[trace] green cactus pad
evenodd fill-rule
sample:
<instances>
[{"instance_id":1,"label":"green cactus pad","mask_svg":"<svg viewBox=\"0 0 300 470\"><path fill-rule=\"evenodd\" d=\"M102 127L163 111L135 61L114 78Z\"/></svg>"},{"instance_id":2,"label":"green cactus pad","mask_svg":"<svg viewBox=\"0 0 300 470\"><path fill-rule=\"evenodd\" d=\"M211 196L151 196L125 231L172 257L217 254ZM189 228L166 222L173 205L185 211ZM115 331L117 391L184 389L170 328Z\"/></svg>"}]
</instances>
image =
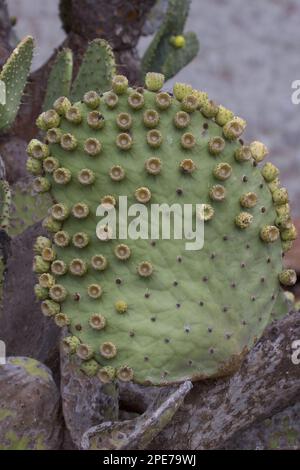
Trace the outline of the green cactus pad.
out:
<instances>
[{"instance_id":1,"label":"green cactus pad","mask_svg":"<svg viewBox=\"0 0 300 470\"><path fill-rule=\"evenodd\" d=\"M0 80L5 83L6 95L6 101L5 105L0 104L0 130L7 130L13 122L17 114L21 101L22 96L30 69L32 60L34 44L33 37L28 36L22 40L13 52L4 66L0 74Z\"/></svg>"},{"instance_id":2,"label":"green cactus pad","mask_svg":"<svg viewBox=\"0 0 300 470\"><path fill-rule=\"evenodd\" d=\"M54 64L49 75L46 93L43 105L43 110L47 110L52 106L56 99L62 96L68 96L70 92L72 79L73 67L73 55L71 49L64 49L58 53Z\"/></svg>"},{"instance_id":3,"label":"green cactus pad","mask_svg":"<svg viewBox=\"0 0 300 470\"><path fill-rule=\"evenodd\" d=\"M56 202L44 225L51 231L56 259L50 267L48 246L46 254L41 247L34 264L40 277L43 268L56 275L56 287L49 289L49 300L44 301L43 312L61 326L67 325L72 337L80 338L77 353L82 360L96 360L99 365L98 376L158 385L220 376L232 373L272 319L273 308L280 288L279 277L282 270L282 247L279 229L274 225L279 205L274 205L270 189L250 151L239 139L246 123L238 117L228 121L223 128L203 115L200 106L195 110L195 92L189 86L175 85L176 95L180 91L181 102L167 93L144 90L122 89L122 94L104 93L97 109L91 109L84 101L76 102L60 120L61 142L49 145L50 157L44 155L43 166L47 171L38 185L42 191L51 184L51 192ZM107 227L95 228L100 220L95 214L100 203L116 204L118 214L118 196L128 196L128 206L140 200L149 206L153 203L205 204L205 234L204 247L197 251L185 250L186 240L130 240L110 239L111 233ZM55 170L47 164L49 157L60 166ZM244 219L244 213L250 213L248 223L235 223ZM156 127L148 127L152 115ZM185 113L177 114L189 108L188 120ZM208 112L205 100L203 112ZM36 151L36 142L30 148Z\"/></svg>"},{"instance_id":4,"label":"green cactus pad","mask_svg":"<svg viewBox=\"0 0 300 470\"><path fill-rule=\"evenodd\" d=\"M99 39L95 39L89 44L84 56L81 66L72 87L71 98L74 102L83 98L84 93L92 89L100 93L109 90L113 76L116 72L115 60L112 48L110 46L105 40Z\"/></svg>"}]
</instances>

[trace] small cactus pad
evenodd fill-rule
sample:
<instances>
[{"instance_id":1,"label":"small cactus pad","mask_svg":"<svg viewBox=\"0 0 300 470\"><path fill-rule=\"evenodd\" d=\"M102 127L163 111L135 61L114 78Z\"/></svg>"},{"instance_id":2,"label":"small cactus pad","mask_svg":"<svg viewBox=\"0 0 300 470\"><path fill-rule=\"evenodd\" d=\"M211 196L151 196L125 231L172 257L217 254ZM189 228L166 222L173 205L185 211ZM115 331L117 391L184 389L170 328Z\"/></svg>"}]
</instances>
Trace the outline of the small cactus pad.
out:
<instances>
[{"instance_id":1,"label":"small cactus pad","mask_svg":"<svg viewBox=\"0 0 300 470\"><path fill-rule=\"evenodd\" d=\"M53 244L40 238L36 245L34 267L42 285L35 291L43 297L42 312L61 326L68 326L71 335L64 340L66 348L84 361L95 360L100 368L97 374L100 380L120 380L148 384L165 384L225 375L233 372L272 319L272 311L280 289L283 245L280 237L289 242L295 237L284 190L274 200L270 186L270 175L264 180L250 146L239 140L245 126L244 121L208 99L207 95L183 84L174 85L174 96L158 90L128 88L126 79L119 77L112 84L112 90L98 97L92 92L66 110L49 111L37 120L41 127L56 127L57 143L51 143L47 148L35 141L29 145L29 154L43 164L35 186L41 191L51 190L55 203L43 224L52 235ZM205 226L203 249L190 251L185 249L186 239L113 239L110 226L100 224L96 212L99 205L114 206L119 214L119 196L128 196L128 207L138 202L149 208L153 204L192 204L196 215L196 204L205 204L203 218ZM278 213L290 222L283 228L275 226ZM153 76L147 76L146 81L153 88ZM55 278L54 288L52 278L41 276L45 271ZM44 287L48 281L50 287L46 300ZM254 150L261 146L255 143Z\"/></svg>"},{"instance_id":2,"label":"small cactus pad","mask_svg":"<svg viewBox=\"0 0 300 470\"><path fill-rule=\"evenodd\" d=\"M46 92L43 105L43 109L46 110L50 108L53 104L55 100L61 96L68 96L70 92L72 79L73 69L73 55L71 50L66 48L59 52L58 53L49 75Z\"/></svg>"},{"instance_id":3,"label":"small cactus pad","mask_svg":"<svg viewBox=\"0 0 300 470\"><path fill-rule=\"evenodd\" d=\"M33 37L27 36L22 40L14 50L2 69L0 75L0 81L5 83L5 104L0 104L0 129L5 130L9 128L13 122L17 114L21 101L22 96L30 70L33 54L34 44Z\"/></svg>"},{"instance_id":4,"label":"small cactus pad","mask_svg":"<svg viewBox=\"0 0 300 470\"><path fill-rule=\"evenodd\" d=\"M72 87L71 99L75 101L81 99L83 94L88 90L92 89L100 93L109 90L112 78L116 71L115 58L111 47L104 39L95 39L89 43L88 47L83 58L83 60L77 75Z\"/></svg>"}]
</instances>

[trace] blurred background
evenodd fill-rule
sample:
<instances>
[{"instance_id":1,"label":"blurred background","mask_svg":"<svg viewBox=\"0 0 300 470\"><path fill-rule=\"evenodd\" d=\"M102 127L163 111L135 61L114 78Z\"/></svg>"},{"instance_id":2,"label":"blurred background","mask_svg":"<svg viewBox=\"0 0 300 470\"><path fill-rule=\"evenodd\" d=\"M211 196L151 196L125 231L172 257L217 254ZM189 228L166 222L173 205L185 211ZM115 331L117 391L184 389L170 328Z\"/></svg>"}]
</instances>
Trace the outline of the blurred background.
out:
<instances>
[{"instance_id":1,"label":"blurred background","mask_svg":"<svg viewBox=\"0 0 300 470\"><path fill-rule=\"evenodd\" d=\"M186 30L196 31L200 42L200 52L197 58L177 75L175 80L170 80L167 85L171 87L173 81L190 82L193 86L207 91L211 98L230 108L248 121L246 139L262 140L270 149L272 161L282 170L282 183L289 187L294 215L300 216L300 175L300 105L293 105L291 99L293 81L300 78L300 30L299 26L300 12L300 0L252 0L248 3L244 0L193 0ZM16 31L20 38L28 33L35 37L37 45L34 68L38 68L52 53L65 37L58 15L58 0L7 0L10 15L18 17ZM150 41L151 37L141 38L139 48L142 53Z\"/></svg>"}]
</instances>

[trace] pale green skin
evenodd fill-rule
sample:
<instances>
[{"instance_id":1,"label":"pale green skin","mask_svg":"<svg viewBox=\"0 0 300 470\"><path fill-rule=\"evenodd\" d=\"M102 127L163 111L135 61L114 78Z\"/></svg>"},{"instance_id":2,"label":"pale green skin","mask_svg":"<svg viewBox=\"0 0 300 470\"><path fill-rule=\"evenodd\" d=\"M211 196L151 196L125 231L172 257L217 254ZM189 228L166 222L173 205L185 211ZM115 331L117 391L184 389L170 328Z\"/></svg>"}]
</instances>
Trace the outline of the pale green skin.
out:
<instances>
[{"instance_id":1,"label":"pale green skin","mask_svg":"<svg viewBox=\"0 0 300 470\"><path fill-rule=\"evenodd\" d=\"M159 149L151 149L146 142L146 129L142 121L142 113L148 108L155 108L155 93L144 91L145 105L142 110L134 111L127 106L127 95L120 96L118 106L112 111L102 101L100 108L105 118L105 127L99 131L90 129L84 119L81 125L70 124L63 118L61 125L64 132L72 132L81 144L74 152L66 152L57 144L51 146L51 154L59 159L61 166L71 169L73 180L66 186L58 186L49 175L52 186L51 192L56 200L70 206L79 201L89 204L90 214L87 219L78 220L71 216L62 225L71 235L82 230L88 233L91 239L89 246L81 250L71 246L63 249L57 248L57 257L68 263L71 259L79 257L89 262L93 255L102 254L108 258L109 266L104 272L97 272L91 266L83 277L76 277L68 273L56 280L70 292L61 309L71 318L70 332L94 347L96 361L102 366L110 365L117 368L126 364L133 368L135 382L161 384L199 379L231 373L245 353L262 334L271 317L272 308L279 290L278 275L282 268L282 252L280 239L272 244L263 243L258 236L263 225L273 225L276 215L270 192L258 169L251 162L237 163L232 154L241 144L227 142L223 154L215 158L207 152L208 138L222 135L222 129L211 120L205 119L199 111L191 114L191 124L184 130L177 130L173 123L174 113L182 108L176 99L167 111L160 111L159 127L165 140ZM135 203L134 192L139 186L145 186L152 190L152 203L210 203L215 209L215 217L205 224L205 247L199 251L184 251L185 240L157 240L154 248L149 240L100 242L94 231L99 220L94 213L104 195L128 195L128 205ZM218 162L229 162L233 169L232 176L224 184L228 191L225 202L211 202L208 195L210 186L220 183L212 176L213 169ZM133 118L131 133L134 143L130 151L120 151L115 144L115 138L120 132L115 123L116 115L122 111L130 112ZM84 140L91 136L99 138L103 145L102 153L96 157L87 156L82 149ZM144 168L144 161L151 156L159 156L164 164L161 174L156 176L148 175ZM77 182L76 175L81 168L91 168L96 174L96 181L92 186L84 187ZM254 209L241 209L239 201L241 195L251 191L256 192L260 201ZM252 225L244 231L236 227L234 221L239 212L246 210L254 216ZM117 260L113 251L116 244L126 242L132 250L131 258L124 262ZM106 317L107 325L103 331L92 330L88 323L91 313L101 313ZM119 351L114 359L103 359L98 350L104 341L112 341ZM153 264L154 272L151 278L143 279L136 273L136 266L145 259ZM195 135L197 142L194 150L183 150L180 145L180 136L187 131ZM185 158L192 158L198 168L192 175L183 175L179 170L179 162ZM126 170L127 177L121 182L113 182L108 175L110 167L117 164ZM86 292L90 283L100 283L103 289L103 296L97 300L90 299ZM119 299L128 303L128 312L122 315L116 312L114 305ZM82 299L77 303L73 298L73 293L80 293ZM81 102L79 106L84 116L88 109ZM182 188L183 196L177 196L176 188ZM202 125L209 122L209 129L205 133ZM74 326L79 324L83 327L80 332ZM244 175L248 176L248 182L241 181ZM116 284L117 277L123 281L121 285ZM182 263L177 262L177 256L182 256ZM150 298L145 298L145 292L150 292ZM208 283L201 279L208 276ZM266 212L260 212L264 205Z\"/></svg>"}]
</instances>

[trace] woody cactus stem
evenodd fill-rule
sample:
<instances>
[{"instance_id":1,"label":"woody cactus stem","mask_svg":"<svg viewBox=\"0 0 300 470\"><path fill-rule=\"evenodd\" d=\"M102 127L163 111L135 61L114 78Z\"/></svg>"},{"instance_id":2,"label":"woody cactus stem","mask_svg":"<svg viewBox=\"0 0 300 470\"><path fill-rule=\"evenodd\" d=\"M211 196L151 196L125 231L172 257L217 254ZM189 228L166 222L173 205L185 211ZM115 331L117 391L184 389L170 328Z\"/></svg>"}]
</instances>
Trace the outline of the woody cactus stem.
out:
<instances>
[{"instance_id":1,"label":"woody cactus stem","mask_svg":"<svg viewBox=\"0 0 300 470\"><path fill-rule=\"evenodd\" d=\"M192 60L197 55L199 48L199 43L196 35L192 32L184 33L183 31L188 14L190 5L190 0L169 0L168 8L163 22L146 52L142 60L142 73L143 77L150 70L157 72L163 73L167 80L175 75Z\"/></svg>"},{"instance_id":2,"label":"woody cactus stem","mask_svg":"<svg viewBox=\"0 0 300 470\"><path fill-rule=\"evenodd\" d=\"M73 32L88 41L92 40L96 37L106 38L111 43L114 50L118 50L133 49L137 44L141 34L141 30L146 19L147 14L155 4L155 0L119 0L112 0L108 2L104 0L60 0L60 10L62 22L67 33Z\"/></svg>"},{"instance_id":3,"label":"woody cactus stem","mask_svg":"<svg viewBox=\"0 0 300 470\"><path fill-rule=\"evenodd\" d=\"M87 430L82 437L81 446L83 450L105 450L109 449L120 450L136 450L145 449L155 436L157 436L172 419L192 387L192 383L187 381L179 386L178 388L160 389L159 393L154 401L142 415L130 420L102 423Z\"/></svg>"},{"instance_id":4,"label":"woody cactus stem","mask_svg":"<svg viewBox=\"0 0 300 470\"><path fill-rule=\"evenodd\" d=\"M146 2L142 0L113 0L109 2L102 0L60 0L60 11L62 22L68 37L64 44L65 47L68 47L79 54L79 60L81 59L87 42L96 38L102 38L108 40L116 54L119 71L123 73L125 72L131 81L135 82L139 79L140 71L140 66L136 47L149 12L155 3L155 0L149 0Z\"/></svg>"}]
</instances>

